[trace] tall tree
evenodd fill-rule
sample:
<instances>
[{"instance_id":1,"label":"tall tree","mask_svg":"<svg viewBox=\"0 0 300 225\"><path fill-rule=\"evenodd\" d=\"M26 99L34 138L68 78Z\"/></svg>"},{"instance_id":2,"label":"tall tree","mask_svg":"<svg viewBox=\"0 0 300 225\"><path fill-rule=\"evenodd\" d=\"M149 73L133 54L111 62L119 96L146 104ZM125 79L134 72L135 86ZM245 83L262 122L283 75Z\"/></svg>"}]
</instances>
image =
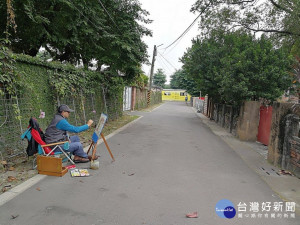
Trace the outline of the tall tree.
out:
<instances>
[{"instance_id":1,"label":"tall tree","mask_svg":"<svg viewBox=\"0 0 300 225\"><path fill-rule=\"evenodd\" d=\"M224 1L216 0L197 0L190 10L201 14L201 20L199 24L199 27L203 34L209 34L210 30L215 29L224 29L231 30L234 28L245 28L254 32L263 32L272 34L281 40L286 38L292 45L295 41L300 39L300 25L299 21L300 17L300 0L266 0L262 1L254 0L222 0Z\"/></svg>"},{"instance_id":2,"label":"tall tree","mask_svg":"<svg viewBox=\"0 0 300 225\"><path fill-rule=\"evenodd\" d=\"M151 35L151 31L142 25L152 22L146 18L149 13L142 9L138 0L91 0L87 1L77 0L51 0L47 1L27 0L14 0L13 5L17 27L16 33L9 29L12 50L17 53L24 53L35 57L41 47L43 47L49 52L54 60L65 61L76 64L83 63L86 68L92 59L96 59L98 63L98 68L105 64L109 67L112 72L120 71L129 76L132 77L141 72L139 68L142 63L147 62L147 46L142 40L143 36ZM5 2L1 1L0 6L0 38L5 36L7 11Z\"/></svg>"},{"instance_id":3,"label":"tall tree","mask_svg":"<svg viewBox=\"0 0 300 225\"><path fill-rule=\"evenodd\" d=\"M187 72L198 84L202 91L215 99L215 100L233 104L239 104L245 100L257 100L261 99L274 100L282 95L284 91L291 86L292 78L288 72L291 67L291 61L287 53L280 49L274 49L270 41L264 36L258 39L242 30L234 32L213 32L211 37L203 40L198 39L194 40L192 47L187 51L182 59L183 67Z\"/></svg>"},{"instance_id":4,"label":"tall tree","mask_svg":"<svg viewBox=\"0 0 300 225\"><path fill-rule=\"evenodd\" d=\"M197 89L197 84L192 77L188 77L186 71L185 71L181 69L179 70L178 70L172 75L171 76L170 87L173 89L185 89L187 92L193 96L198 96L199 94L200 89L198 87Z\"/></svg>"},{"instance_id":5,"label":"tall tree","mask_svg":"<svg viewBox=\"0 0 300 225\"><path fill-rule=\"evenodd\" d=\"M161 69L157 69L156 73L154 73L153 80L153 84L158 86L164 88L164 85L166 82L167 81L166 76L163 70Z\"/></svg>"}]
</instances>

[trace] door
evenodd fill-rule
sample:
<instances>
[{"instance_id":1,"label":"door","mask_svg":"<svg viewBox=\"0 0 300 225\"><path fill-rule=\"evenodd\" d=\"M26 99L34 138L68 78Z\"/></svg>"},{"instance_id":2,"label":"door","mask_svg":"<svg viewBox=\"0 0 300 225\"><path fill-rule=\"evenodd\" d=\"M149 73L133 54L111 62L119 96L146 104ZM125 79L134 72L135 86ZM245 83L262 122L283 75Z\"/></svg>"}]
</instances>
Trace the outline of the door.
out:
<instances>
[{"instance_id":1,"label":"door","mask_svg":"<svg viewBox=\"0 0 300 225\"><path fill-rule=\"evenodd\" d=\"M267 106L269 107L263 106L261 106L260 109L260 118L258 130L257 140L265 145L268 145L269 143L269 138L271 129L272 115L272 106Z\"/></svg>"},{"instance_id":2,"label":"door","mask_svg":"<svg viewBox=\"0 0 300 225\"><path fill-rule=\"evenodd\" d=\"M123 111L126 111L131 110L131 99L132 91L132 87L124 87L123 96Z\"/></svg>"}]
</instances>

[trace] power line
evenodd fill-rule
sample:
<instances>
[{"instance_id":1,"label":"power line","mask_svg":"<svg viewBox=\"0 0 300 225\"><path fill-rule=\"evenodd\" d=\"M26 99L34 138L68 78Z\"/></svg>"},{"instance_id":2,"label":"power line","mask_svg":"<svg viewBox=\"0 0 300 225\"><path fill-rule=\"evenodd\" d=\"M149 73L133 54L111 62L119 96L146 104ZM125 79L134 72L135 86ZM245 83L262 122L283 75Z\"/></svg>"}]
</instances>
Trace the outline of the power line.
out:
<instances>
[{"instance_id":1,"label":"power line","mask_svg":"<svg viewBox=\"0 0 300 225\"><path fill-rule=\"evenodd\" d=\"M203 8L201 12L199 14L194 20L178 38L165 48L163 49L165 50L181 39L186 33L190 30L197 20L202 14L209 6L209 4L204 8Z\"/></svg>"},{"instance_id":2,"label":"power line","mask_svg":"<svg viewBox=\"0 0 300 225\"><path fill-rule=\"evenodd\" d=\"M195 23L199 17L200 17L202 13L200 13L196 18L189 26L178 38L165 48L163 49L165 50L167 49L183 37L191 28Z\"/></svg>"},{"instance_id":3,"label":"power line","mask_svg":"<svg viewBox=\"0 0 300 225\"><path fill-rule=\"evenodd\" d=\"M169 72L170 74L174 73L172 71L168 66L169 65L166 65L164 61L163 61L159 58L158 57L157 61L161 66L163 69L164 67L163 71Z\"/></svg>"},{"instance_id":4,"label":"power line","mask_svg":"<svg viewBox=\"0 0 300 225\"><path fill-rule=\"evenodd\" d=\"M179 40L172 48L168 50L169 51L165 53L166 49L164 52L165 55L167 55L175 48L177 48L175 47L179 44Z\"/></svg>"},{"instance_id":5,"label":"power line","mask_svg":"<svg viewBox=\"0 0 300 225\"><path fill-rule=\"evenodd\" d=\"M158 52L161 57L170 65L176 70L177 70L176 67L171 64L160 52Z\"/></svg>"},{"instance_id":6,"label":"power line","mask_svg":"<svg viewBox=\"0 0 300 225\"><path fill-rule=\"evenodd\" d=\"M81 11L70 1L67 2L71 3L74 8L84 17L92 24L94 25L96 29L99 29L103 31L105 30L103 28L98 26L95 24L87 17L81 12L83 11Z\"/></svg>"},{"instance_id":7,"label":"power line","mask_svg":"<svg viewBox=\"0 0 300 225\"><path fill-rule=\"evenodd\" d=\"M111 15L110 14L106 9L102 2L99 0L98 0L100 4L106 13L114 24L119 31L121 32L118 26L115 22Z\"/></svg>"},{"instance_id":8,"label":"power line","mask_svg":"<svg viewBox=\"0 0 300 225\"><path fill-rule=\"evenodd\" d=\"M162 60L161 61L158 57L158 62L160 63L162 67L165 67L168 71L168 72L172 73L172 72L168 65Z\"/></svg>"}]
</instances>

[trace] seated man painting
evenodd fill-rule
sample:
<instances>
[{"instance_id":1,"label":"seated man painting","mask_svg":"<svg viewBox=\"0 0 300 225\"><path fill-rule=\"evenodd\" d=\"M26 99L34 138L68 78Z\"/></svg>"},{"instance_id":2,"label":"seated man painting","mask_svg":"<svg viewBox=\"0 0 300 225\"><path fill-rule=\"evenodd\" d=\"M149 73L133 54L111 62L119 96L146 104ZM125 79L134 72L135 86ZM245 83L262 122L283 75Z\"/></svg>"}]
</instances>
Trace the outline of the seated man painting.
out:
<instances>
[{"instance_id":1,"label":"seated man painting","mask_svg":"<svg viewBox=\"0 0 300 225\"><path fill-rule=\"evenodd\" d=\"M45 142L48 144L65 141L67 141L68 137L67 132L78 133L87 130L93 124L93 120L89 120L86 125L78 126L74 126L70 124L67 120L70 114L70 112L74 112L74 110L70 109L67 105L63 104L57 108L57 114L55 114L53 119L48 127L45 132ZM85 163L91 161L91 156L89 156L84 152L83 147L78 136L71 136L69 140L70 143L68 151L74 155L74 159L73 159L75 163ZM99 157L95 156L97 157L93 159L97 159Z\"/></svg>"}]
</instances>

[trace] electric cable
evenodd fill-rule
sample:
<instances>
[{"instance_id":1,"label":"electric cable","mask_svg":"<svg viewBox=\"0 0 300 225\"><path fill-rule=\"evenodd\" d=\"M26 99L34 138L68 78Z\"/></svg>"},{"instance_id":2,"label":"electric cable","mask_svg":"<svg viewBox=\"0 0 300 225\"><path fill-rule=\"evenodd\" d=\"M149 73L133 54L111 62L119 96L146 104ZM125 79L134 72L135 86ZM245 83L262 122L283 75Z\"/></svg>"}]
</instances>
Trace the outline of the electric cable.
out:
<instances>
[{"instance_id":1,"label":"electric cable","mask_svg":"<svg viewBox=\"0 0 300 225\"><path fill-rule=\"evenodd\" d=\"M73 3L74 2L69 1L67 2L71 3L74 8L84 17L92 24L96 27L95 28L99 29L103 31L106 31L101 27L100 27L95 24L87 17L82 13L83 12L79 10Z\"/></svg>"},{"instance_id":2,"label":"electric cable","mask_svg":"<svg viewBox=\"0 0 300 225\"><path fill-rule=\"evenodd\" d=\"M167 49L182 38L191 28L202 14L209 6L211 4L209 4L204 8L203 8L199 14L194 20L178 38L165 48L163 49L165 50Z\"/></svg>"},{"instance_id":3,"label":"electric cable","mask_svg":"<svg viewBox=\"0 0 300 225\"><path fill-rule=\"evenodd\" d=\"M114 24L119 31L120 32L121 32L118 26L110 14L105 7L101 1L102 0L98 0L100 4L106 13Z\"/></svg>"},{"instance_id":4,"label":"electric cable","mask_svg":"<svg viewBox=\"0 0 300 225\"><path fill-rule=\"evenodd\" d=\"M177 70L176 67L171 64L160 52L158 52L161 57L170 65L176 70Z\"/></svg>"},{"instance_id":5,"label":"electric cable","mask_svg":"<svg viewBox=\"0 0 300 225\"><path fill-rule=\"evenodd\" d=\"M161 59L159 57L157 60L161 66L166 68L168 71L168 72L172 73L172 72L168 66L167 66L163 60L159 60Z\"/></svg>"}]
</instances>

